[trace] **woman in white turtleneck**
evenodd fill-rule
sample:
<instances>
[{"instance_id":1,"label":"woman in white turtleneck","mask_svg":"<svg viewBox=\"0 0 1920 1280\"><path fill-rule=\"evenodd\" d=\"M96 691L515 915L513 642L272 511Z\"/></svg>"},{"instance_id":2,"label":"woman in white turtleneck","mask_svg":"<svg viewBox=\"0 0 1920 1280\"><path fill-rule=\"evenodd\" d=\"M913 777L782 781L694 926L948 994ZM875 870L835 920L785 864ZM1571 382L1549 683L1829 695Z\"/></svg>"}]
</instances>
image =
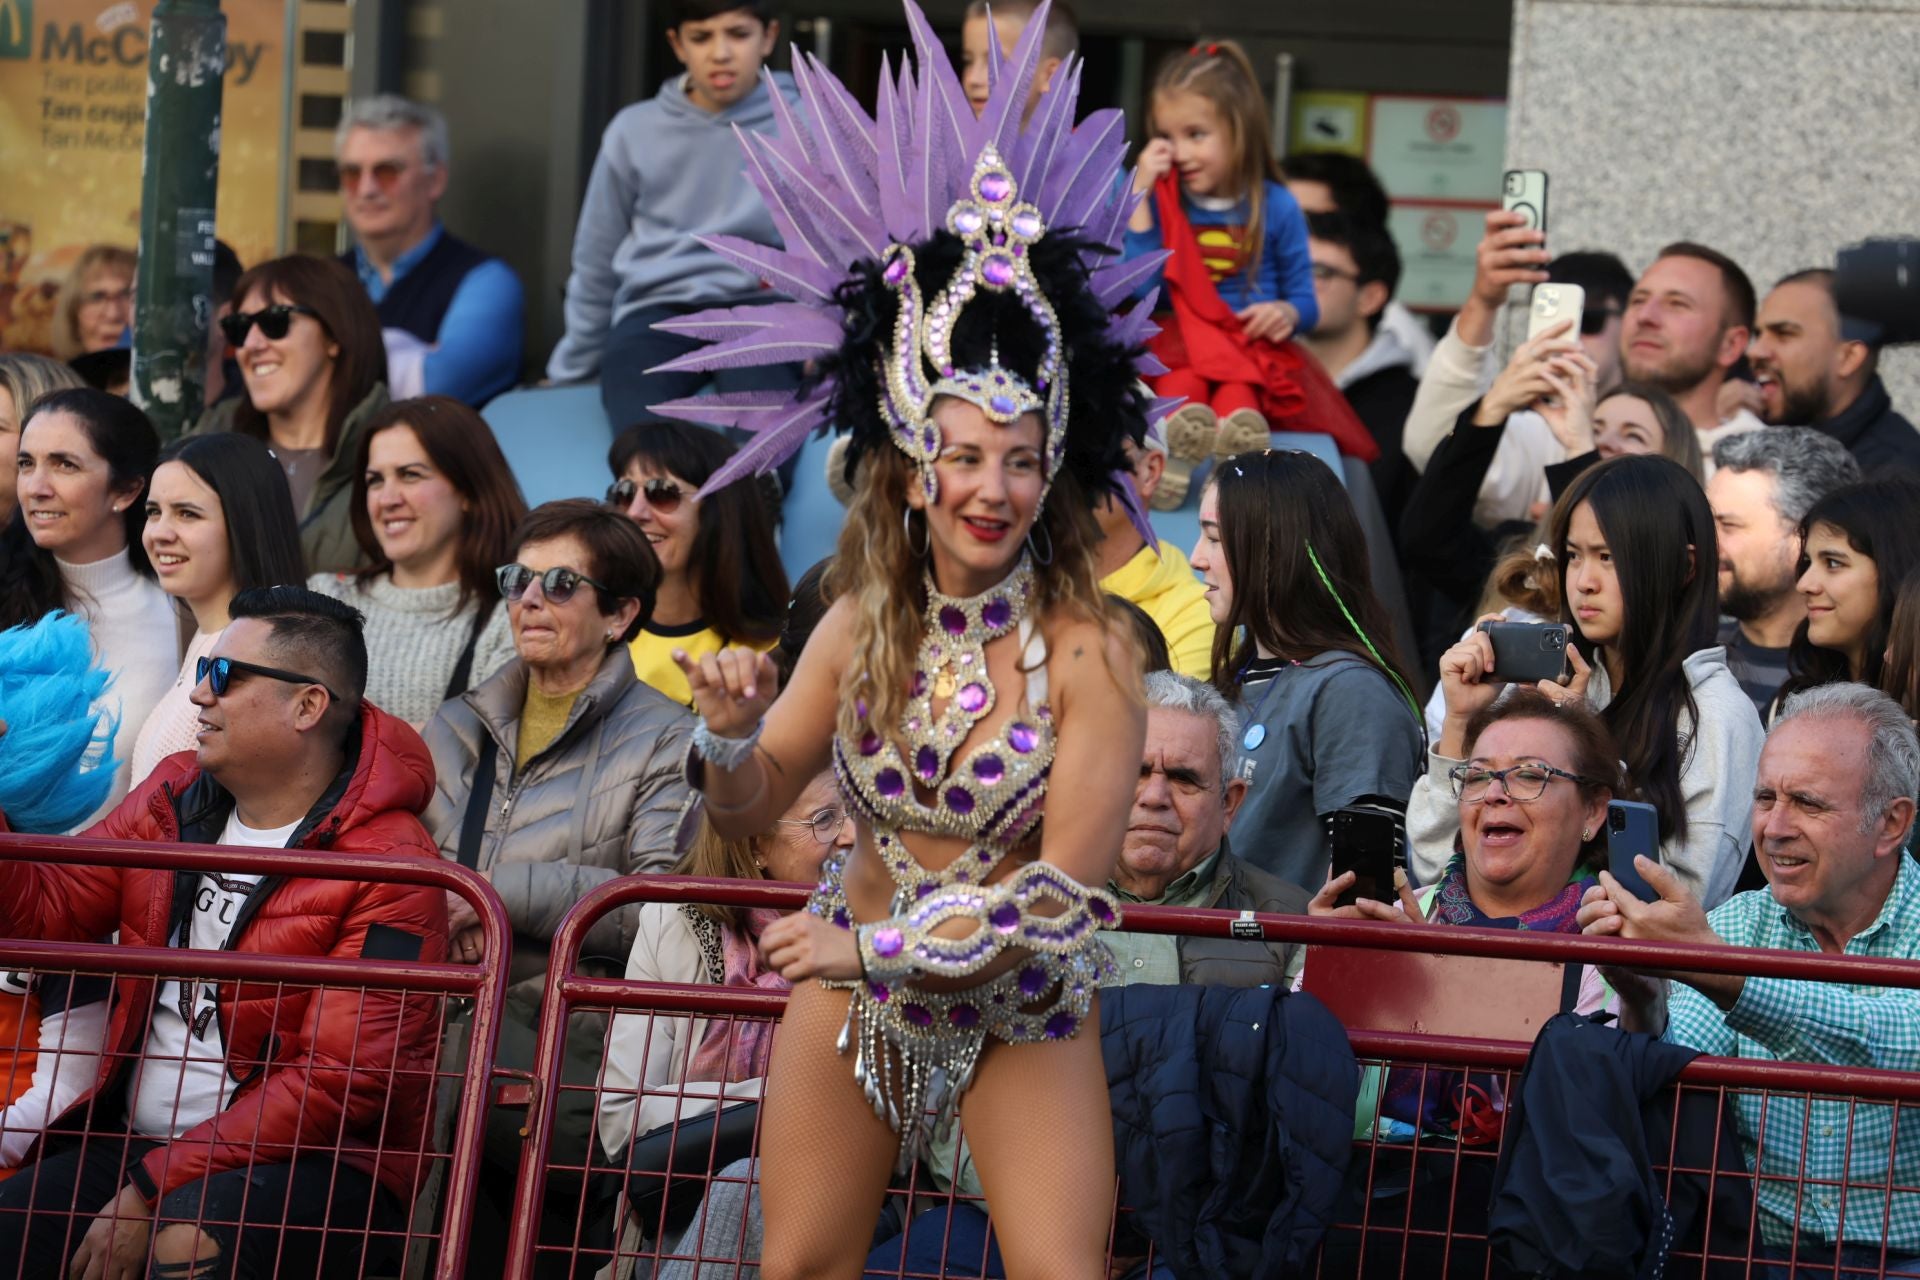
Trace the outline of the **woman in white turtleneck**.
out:
<instances>
[{"instance_id":1,"label":"woman in white turtleneck","mask_svg":"<svg viewBox=\"0 0 1920 1280\"><path fill-rule=\"evenodd\" d=\"M87 387L58 391L38 400L22 428L18 448L17 510L0 541L0 628L31 622L58 608L85 617L100 664L113 678L105 697L119 726L113 749L119 761L114 788L101 813L120 801L130 786L134 736L176 675L179 661L179 630L173 602L156 583L139 535L145 516L142 499L159 452L159 439L147 417L127 400Z\"/></svg>"}]
</instances>

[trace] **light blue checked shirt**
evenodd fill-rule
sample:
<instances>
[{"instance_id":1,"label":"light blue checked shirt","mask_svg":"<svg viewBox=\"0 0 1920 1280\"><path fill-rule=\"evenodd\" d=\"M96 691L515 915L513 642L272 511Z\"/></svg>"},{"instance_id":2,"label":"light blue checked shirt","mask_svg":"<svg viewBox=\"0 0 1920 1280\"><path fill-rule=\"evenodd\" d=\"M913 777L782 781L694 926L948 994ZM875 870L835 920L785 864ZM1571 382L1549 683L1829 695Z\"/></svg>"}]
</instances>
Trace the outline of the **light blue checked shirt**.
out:
<instances>
[{"instance_id":1,"label":"light blue checked shirt","mask_svg":"<svg viewBox=\"0 0 1920 1280\"><path fill-rule=\"evenodd\" d=\"M1758 1175L1759 1236L1768 1246L1790 1245L1797 1231L1824 1240L1878 1245L1883 1238L1893 1253L1920 1254L1920 1193L1887 1193L1895 1130L1893 1106L1807 1100L1791 1095L1742 1093L1732 1095L1748 1164ZM1749 977L1733 1009L1723 1012L1696 989L1674 983L1665 1038L1710 1055L1920 1072L1920 990ZM1740 893L1709 914L1714 931L1731 945L1810 952L1820 949L1811 931L1764 891ZM1882 958L1920 959L1920 865L1903 853L1893 889L1876 920L1847 943L1845 955ZM1891 1184L1920 1187L1920 1108L1908 1107L1900 1118L1903 1137Z\"/></svg>"}]
</instances>

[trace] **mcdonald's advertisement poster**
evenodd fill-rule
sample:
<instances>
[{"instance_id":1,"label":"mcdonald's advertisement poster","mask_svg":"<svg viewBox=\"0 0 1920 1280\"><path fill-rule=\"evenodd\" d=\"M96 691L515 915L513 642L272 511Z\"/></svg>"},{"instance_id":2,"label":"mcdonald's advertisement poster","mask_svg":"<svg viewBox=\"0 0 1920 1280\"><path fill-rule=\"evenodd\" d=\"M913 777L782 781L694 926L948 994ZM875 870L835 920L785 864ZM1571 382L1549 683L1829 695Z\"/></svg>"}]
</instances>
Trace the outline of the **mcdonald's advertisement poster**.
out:
<instances>
[{"instance_id":1,"label":"mcdonald's advertisement poster","mask_svg":"<svg viewBox=\"0 0 1920 1280\"><path fill-rule=\"evenodd\" d=\"M0 350L49 350L55 297L70 268L89 245L102 243L134 248L138 241L150 27L154 0L0 0L0 223ZM287 55L286 0L243 0L225 5L227 48L221 115L217 232L248 265L275 255L279 242Z\"/></svg>"}]
</instances>

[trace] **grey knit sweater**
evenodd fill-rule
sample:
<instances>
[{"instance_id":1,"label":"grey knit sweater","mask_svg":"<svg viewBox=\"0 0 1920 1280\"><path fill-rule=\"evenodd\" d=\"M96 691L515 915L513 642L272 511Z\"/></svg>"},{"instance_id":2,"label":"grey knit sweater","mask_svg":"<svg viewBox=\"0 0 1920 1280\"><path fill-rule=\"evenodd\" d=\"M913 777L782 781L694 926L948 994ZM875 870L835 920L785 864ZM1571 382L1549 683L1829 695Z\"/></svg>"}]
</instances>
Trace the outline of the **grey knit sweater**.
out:
<instances>
[{"instance_id":1,"label":"grey knit sweater","mask_svg":"<svg viewBox=\"0 0 1920 1280\"><path fill-rule=\"evenodd\" d=\"M453 613L460 589L458 582L429 588L398 588L386 574L371 580L363 588L347 575L315 574L308 581L309 588L348 603L366 615L365 638L369 655L367 697L382 709L418 727L425 724L440 706L459 656L471 632L479 601L470 602L466 609ZM505 603L499 601L479 638L466 687L476 687L515 656Z\"/></svg>"}]
</instances>

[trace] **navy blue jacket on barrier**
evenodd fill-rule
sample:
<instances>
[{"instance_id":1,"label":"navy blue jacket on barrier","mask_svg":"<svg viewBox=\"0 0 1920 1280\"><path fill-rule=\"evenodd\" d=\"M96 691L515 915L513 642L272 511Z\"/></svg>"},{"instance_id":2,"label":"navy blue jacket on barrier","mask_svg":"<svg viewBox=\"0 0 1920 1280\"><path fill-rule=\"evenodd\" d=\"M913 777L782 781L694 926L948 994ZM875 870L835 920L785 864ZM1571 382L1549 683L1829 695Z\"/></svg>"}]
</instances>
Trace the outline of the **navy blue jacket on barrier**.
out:
<instances>
[{"instance_id":1,"label":"navy blue jacket on barrier","mask_svg":"<svg viewBox=\"0 0 1920 1280\"><path fill-rule=\"evenodd\" d=\"M1270 988L1135 985L1101 991L1102 1045L1111 1097L1122 1202L1136 1208L1140 1226L1156 1247L1156 1258L1182 1280L1280 1277L1299 1273L1309 1262L1332 1216L1350 1157L1359 1070L1342 1026L1315 998Z\"/></svg>"}]
</instances>

